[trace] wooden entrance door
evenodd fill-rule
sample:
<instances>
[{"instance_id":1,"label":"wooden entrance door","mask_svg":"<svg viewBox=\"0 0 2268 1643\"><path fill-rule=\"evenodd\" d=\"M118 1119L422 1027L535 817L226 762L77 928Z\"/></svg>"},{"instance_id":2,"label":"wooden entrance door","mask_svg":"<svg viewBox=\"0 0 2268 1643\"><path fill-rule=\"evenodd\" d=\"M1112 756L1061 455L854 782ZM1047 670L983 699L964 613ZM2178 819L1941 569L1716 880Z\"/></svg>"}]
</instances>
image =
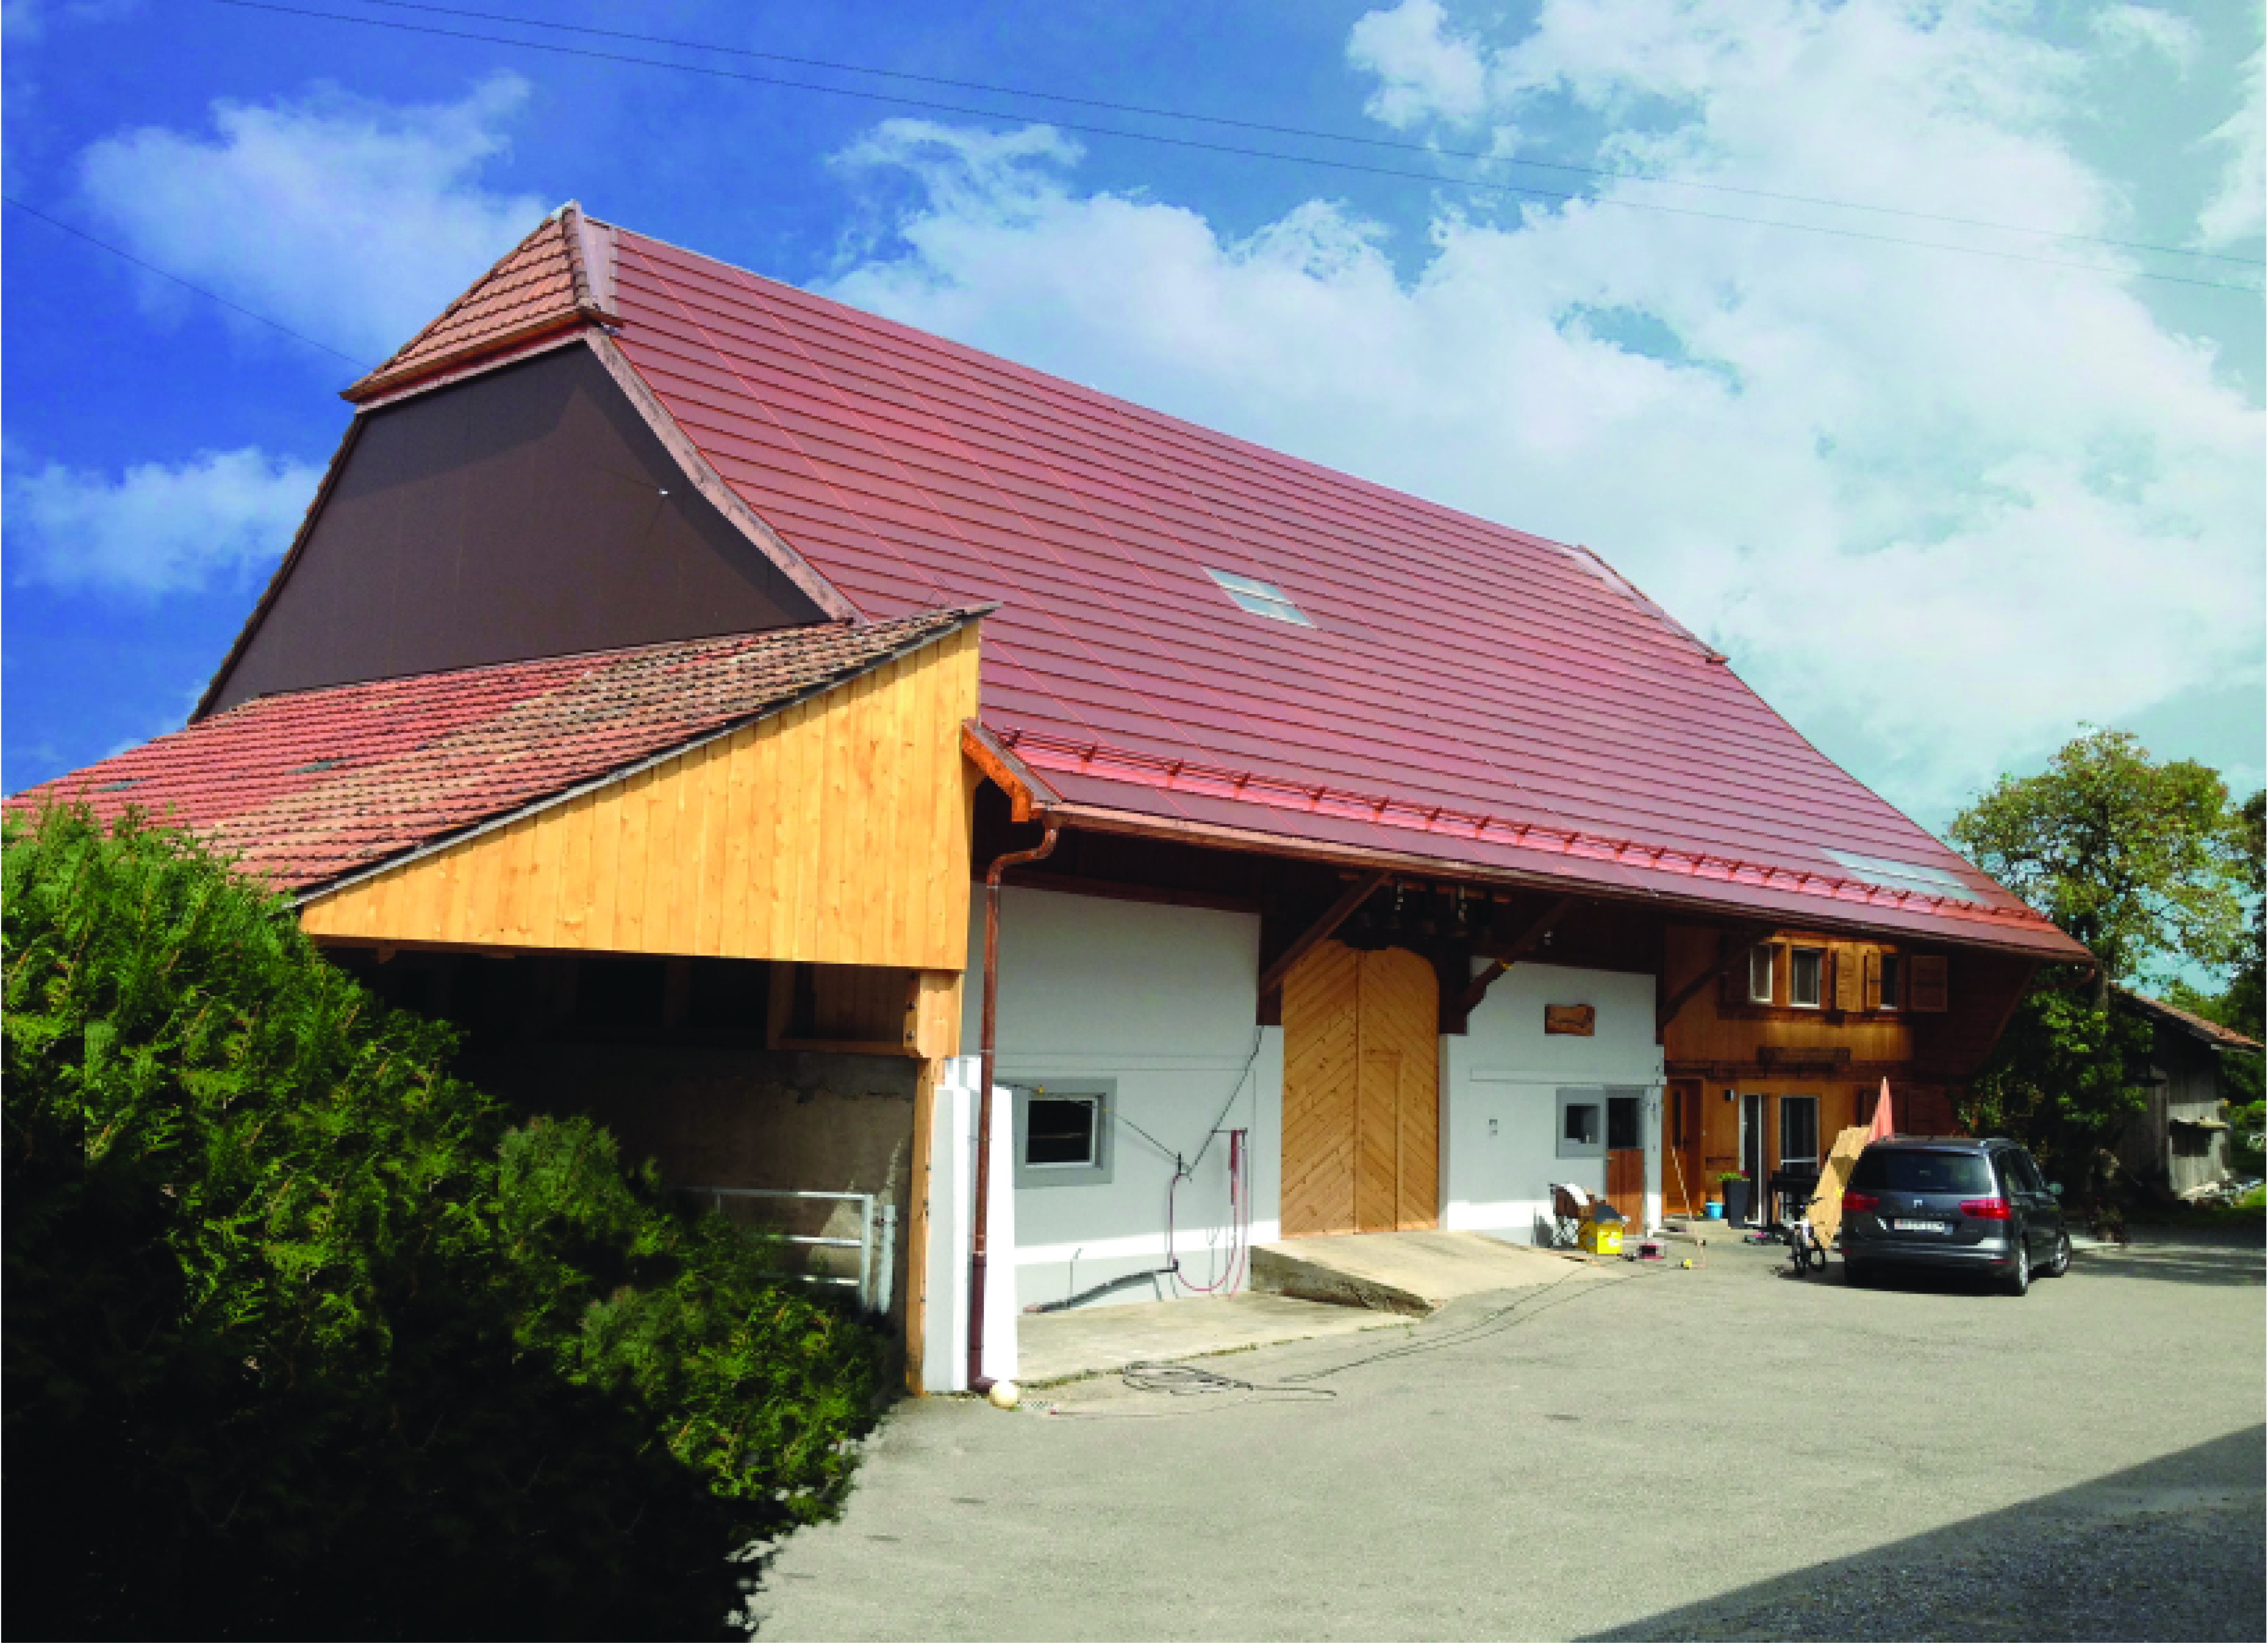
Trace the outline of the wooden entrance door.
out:
<instances>
[{"instance_id":1,"label":"wooden entrance door","mask_svg":"<svg viewBox=\"0 0 2268 1643\"><path fill-rule=\"evenodd\" d=\"M1328 940L1308 954L1286 976L1282 998L1285 1053L1282 1153L1282 1226L1286 1237L1432 1228L1438 1222L1439 1125L1439 994L1432 964L1403 949L1364 954Z\"/></svg>"},{"instance_id":2,"label":"wooden entrance door","mask_svg":"<svg viewBox=\"0 0 2268 1643\"><path fill-rule=\"evenodd\" d=\"M1643 1097L1639 1092L1608 1090L1607 1094L1607 1146L1605 1197L1609 1205L1623 1215L1627 1227L1634 1230L1644 1226L1645 1157L1642 1135Z\"/></svg>"}]
</instances>

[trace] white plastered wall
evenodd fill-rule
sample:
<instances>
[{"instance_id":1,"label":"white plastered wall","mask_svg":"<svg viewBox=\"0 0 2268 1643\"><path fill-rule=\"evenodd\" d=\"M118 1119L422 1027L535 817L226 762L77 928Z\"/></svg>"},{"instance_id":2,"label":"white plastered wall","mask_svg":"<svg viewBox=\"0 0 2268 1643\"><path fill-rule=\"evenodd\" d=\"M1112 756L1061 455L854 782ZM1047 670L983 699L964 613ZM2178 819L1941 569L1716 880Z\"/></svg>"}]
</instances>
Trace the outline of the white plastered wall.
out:
<instances>
[{"instance_id":1,"label":"white plastered wall","mask_svg":"<svg viewBox=\"0 0 2268 1643\"><path fill-rule=\"evenodd\" d=\"M1222 1278L1229 1254L1228 1137L1208 1135L1214 1126L1245 1129L1254 1242L1278 1236L1282 1030L1256 1028L1260 920L1254 915L1074 895L1010 886L1002 891L997 1083L1047 1087L1051 1080L1112 1079L1116 1104L1108 1183L1015 1187L1016 1291L1021 1306L1062 1301L1115 1279L1154 1275L1113 1288L1086 1304L1152 1300L1196 1293L1154 1271L1167 1264L1167 1192L1177 1152L1186 1161L1204 1155L1175 1196L1174 1252L1191 1282L1210 1285ZM981 891L972 903L970 984L967 989L963 1049L979 1044L983 906Z\"/></svg>"},{"instance_id":2,"label":"white plastered wall","mask_svg":"<svg viewBox=\"0 0 2268 1643\"><path fill-rule=\"evenodd\" d=\"M1444 1038L1443 1227L1485 1231L1521 1242L1533 1241L1550 1209L1550 1183L1566 1181L1597 1194L1605 1185L1605 1158L1563 1159L1557 1155L1557 1090L1571 1087L1639 1087L1645 1091L1639 1127L1646 1148L1645 1222L1658 1226L1661 1217L1660 1116L1664 1059L1654 1035L1655 981L1652 976L1522 962L1501 976L1468 1020L1468 1034ZM1550 1035L1543 1031L1546 1006L1590 1005L1595 1012L1593 1036Z\"/></svg>"}]
</instances>

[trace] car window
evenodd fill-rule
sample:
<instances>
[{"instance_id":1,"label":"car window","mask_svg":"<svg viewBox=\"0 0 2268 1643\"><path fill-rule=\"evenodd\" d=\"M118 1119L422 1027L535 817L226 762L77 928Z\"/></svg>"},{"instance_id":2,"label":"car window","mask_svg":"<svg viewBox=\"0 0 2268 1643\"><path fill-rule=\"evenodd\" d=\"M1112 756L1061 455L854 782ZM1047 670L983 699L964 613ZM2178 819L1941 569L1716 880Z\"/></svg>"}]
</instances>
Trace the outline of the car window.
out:
<instances>
[{"instance_id":1,"label":"car window","mask_svg":"<svg viewBox=\"0 0 2268 1643\"><path fill-rule=\"evenodd\" d=\"M2035 1163L2022 1149L2012 1149L2004 1155L2012 1184L2016 1190L2035 1194L2045 1193L2044 1185Z\"/></svg>"},{"instance_id":2,"label":"car window","mask_svg":"<svg viewBox=\"0 0 2268 1643\"><path fill-rule=\"evenodd\" d=\"M1853 1189L1921 1193L1989 1194L1994 1190L1990 1168L1985 1159L1978 1153L1917 1150L1870 1149L1860 1156L1849 1183Z\"/></svg>"}]
</instances>

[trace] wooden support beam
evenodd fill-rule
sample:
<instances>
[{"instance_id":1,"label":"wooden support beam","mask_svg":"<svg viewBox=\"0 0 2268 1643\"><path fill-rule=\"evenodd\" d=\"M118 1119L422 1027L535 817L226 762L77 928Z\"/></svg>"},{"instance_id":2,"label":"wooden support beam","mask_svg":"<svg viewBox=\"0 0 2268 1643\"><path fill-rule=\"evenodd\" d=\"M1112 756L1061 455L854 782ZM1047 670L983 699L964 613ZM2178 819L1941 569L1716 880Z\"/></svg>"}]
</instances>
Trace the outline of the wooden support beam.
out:
<instances>
[{"instance_id":1,"label":"wooden support beam","mask_svg":"<svg viewBox=\"0 0 2268 1643\"><path fill-rule=\"evenodd\" d=\"M1427 954L1433 968L1437 983L1438 1031L1444 1035L1465 1035L1469 1026L1461 1006L1461 997L1472 976L1471 965L1472 953L1469 944L1458 942L1432 947Z\"/></svg>"},{"instance_id":2,"label":"wooden support beam","mask_svg":"<svg viewBox=\"0 0 2268 1643\"><path fill-rule=\"evenodd\" d=\"M1707 968L1661 1003L1657 1013L1657 1039L1690 999L1745 959L1751 950L1776 932L1777 925L1748 926L1732 933L1717 962Z\"/></svg>"},{"instance_id":3,"label":"wooden support beam","mask_svg":"<svg viewBox=\"0 0 2268 1643\"><path fill-rule=\"evenodd\" d=\"M1473 977L1455 1003L1454 1015L1462 1022L1478 1006L1492 985L1511 968L1539 946L1555 927L1582 904L1582 898L1570 895L1562 897L1529 925L1519 937L1477 976Z\"/></svg>"},{"instance_id":4,"label":"wooden support beam","mask_svg":"<svg viewBox=\"0 0 2268 1643\"><path fill-rule=\"evenodd\" d=\"M1373 893L1386 882L1390 875L1381 869L1365 873L1348 887L1319 920L1294 939L1275 961L1263 969L1258 988L1263 1000L1279 991L1289 971L1314 948L1332 936Z\"/></svg>"},{"instance_id":5,"label":"wooden support beam","mask_svg":"<svg viewBox=\"0 0 2268 1643\"><path fill-rule=\"evenodd\" d=\"M1010 799L1012 820L1020 823L1033 821L1044 810L1060 802L1060 798L976 719L965 720L961 728L961 752L984 777L1001 789Z\"/></svg>"}]
</instances>

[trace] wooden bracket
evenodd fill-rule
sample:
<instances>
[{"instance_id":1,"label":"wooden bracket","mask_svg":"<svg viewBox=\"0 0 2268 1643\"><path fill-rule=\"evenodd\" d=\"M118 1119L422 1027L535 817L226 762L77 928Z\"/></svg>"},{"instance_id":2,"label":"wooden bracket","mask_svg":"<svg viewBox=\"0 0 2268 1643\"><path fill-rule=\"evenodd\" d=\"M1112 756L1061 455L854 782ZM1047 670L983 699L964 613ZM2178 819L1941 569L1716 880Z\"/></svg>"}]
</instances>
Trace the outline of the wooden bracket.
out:
<instances>
[{"instance_id":1,"label":"wooden bracket","mask_svg":"<svg viewBox=\"0 0 2268 1643\"><path fill-rule=\"evenodd\" d=\"M1291 969L1317 946L1330 937L1390 877L1386 871L1379 870L1366 873L1353 881L1315 923L1294 939L1275 961L1263 969L1258 986L1264 1013L1270 998L1278 993Z\"/></svg>"},{"instance_id":2,"label":"wooden bracket","mask_svg":"<svg viewBox=\"0 0 2268 1643\"><path fill-rule=\"evenodd\" d=\"M1554 928L1582 904L1582 898L1570 895L1560 899L1536 919L1477 976L1474 976L1455 1002L1454 1014L1461 1021L1477 1007L1494 984L1512 967L1539 947Z\"/></svg>"},{"instance_id":3,"label":"wooden bracket","mask_svg":"<svg viewBox=\"0 0 2268 1643\"><path fill-rule=\"evenodd\" d=\"M1719 959L1661 1002L1657 1013L1657 1039L1689 1001L1721 977L1753 949L1775 933L1778 925L1745 926L1731 933L1728 945L1721 950Z\"/></svg>"},{"instance_id":4,"label":"wooden bracket","mask_svg":"<svg viewBox=\"0 0 2268 1643\"><path fill-rule=\"evenodd\" d=\"M976 719L964 720L961 737L962 753L977 770L1009 797L1013 822L1025 822L1036 819L1041 812L1062 802L1060 798Z\"/></svg>"}]
</instances>

